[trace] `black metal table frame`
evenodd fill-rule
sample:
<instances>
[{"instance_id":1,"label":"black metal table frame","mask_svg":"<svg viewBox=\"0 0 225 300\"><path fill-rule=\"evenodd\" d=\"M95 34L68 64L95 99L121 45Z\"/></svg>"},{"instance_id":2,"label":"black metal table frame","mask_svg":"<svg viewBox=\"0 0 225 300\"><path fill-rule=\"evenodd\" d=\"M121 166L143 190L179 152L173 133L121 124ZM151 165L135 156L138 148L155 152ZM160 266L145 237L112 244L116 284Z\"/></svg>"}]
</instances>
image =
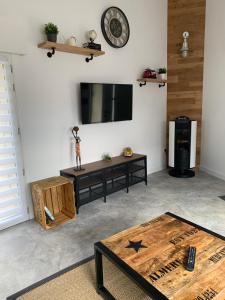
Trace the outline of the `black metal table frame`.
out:
<instances>
[{"instance_id":1,"label":"black metal table frame","mask_svg":"<svg viewBox=\"0 0 225 300\"><path fill-rule=\"evenodd\" d=\"M97 293L101 295L103 299L112 300L117 300L113 296L104 286L103 270L102 255L103 255L117 267L134 282L141 288L145 291L146 294L157 300L168 300L168 298L164 295L144 278L138 273L134 270L115 254L103 244L101 242L97 242L94 246L95 254L95 258L96 280L96 289ZM195 227L208 233L225 241L225 237L194 223L169 212L166 213L166 214Z\"/></svg>"}]
</instances>

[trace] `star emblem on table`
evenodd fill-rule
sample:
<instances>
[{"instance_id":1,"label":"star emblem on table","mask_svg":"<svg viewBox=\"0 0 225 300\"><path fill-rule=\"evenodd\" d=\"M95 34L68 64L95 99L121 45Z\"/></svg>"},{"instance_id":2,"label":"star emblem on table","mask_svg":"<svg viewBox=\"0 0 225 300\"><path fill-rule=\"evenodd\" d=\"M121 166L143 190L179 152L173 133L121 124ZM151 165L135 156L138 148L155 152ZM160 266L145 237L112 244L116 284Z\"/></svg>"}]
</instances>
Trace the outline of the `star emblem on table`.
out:
<instances>
[{"instance_id":1,"label":"star emblem on table","mask_svg":"<svg viewBox=\"0 0 225 300\"><path fill-rule=\"evenodd\" d=\"M142 240L135 242L129 240L129 245L124 248L131 248L135 250L137 253L140 249L141 248L147 248L147 246L143 245L142 244Z\"/></svg>"}]
</instances>

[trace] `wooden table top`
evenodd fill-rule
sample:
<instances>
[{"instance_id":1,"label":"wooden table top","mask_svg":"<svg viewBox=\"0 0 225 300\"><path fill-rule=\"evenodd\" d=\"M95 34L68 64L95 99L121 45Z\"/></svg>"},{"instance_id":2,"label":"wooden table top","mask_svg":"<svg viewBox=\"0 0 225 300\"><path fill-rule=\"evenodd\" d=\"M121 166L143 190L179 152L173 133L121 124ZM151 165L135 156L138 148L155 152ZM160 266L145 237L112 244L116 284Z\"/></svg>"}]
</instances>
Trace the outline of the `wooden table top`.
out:
<instances>
[{"instance_id":1,"label":"wooden table top","mask_svg":"<svg viewBox=\"0 0 225 300\"><path fill-rule=\"evenodd\" d=\"M80 171L75 171L74 168L75 167L62 170L60 171L75 177L78 176L85 175L89 173L93 172L107 168L112 167L125 163L131 162L146 157L146 155L138 154L133 154L132 157L125 157L122 155L114 157L112 157L112 160L108 161L102 160L91 163L85 164L81 166L85 169Z\"/></svg>"},{"instance_id":2,"label":"wooden table top","mask_svg":"<svg viewBox=\"0 0 225 300\"><path fill-rule=\"evenodd\" d=\"M210 299L225 300L225 238L208 233L201 227L190 222L188 223L172 214L167 213L159 217L143 224L128 229L101 241L103 245L144 278L148 282L169 299L178 300L206 300ZM185 269L188 249L189 246L195 246L197 250L194 272L190 272ZM138 253L134 248L137 247Z\"/></svg>"}]
</instances>

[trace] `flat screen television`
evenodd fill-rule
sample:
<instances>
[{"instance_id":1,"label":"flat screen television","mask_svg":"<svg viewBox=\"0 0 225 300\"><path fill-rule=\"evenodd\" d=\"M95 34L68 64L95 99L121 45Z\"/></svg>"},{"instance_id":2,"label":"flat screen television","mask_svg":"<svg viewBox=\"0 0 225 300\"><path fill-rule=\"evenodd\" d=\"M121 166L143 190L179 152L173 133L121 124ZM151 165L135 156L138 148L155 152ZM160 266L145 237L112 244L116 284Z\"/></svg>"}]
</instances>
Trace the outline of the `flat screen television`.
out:
<instances>
[{"instance_id":1,"label":"flat screen television","mask_svg":"<svg viewBox=\"0 0 225 300\"><path fill-rule=\"evenodd\" d=\"M82 124L102 123L107 122L119 121L132 120L132 114L133 92L133 85L129 84L120 84L86 83L80 83L81 100L81 104Z\"/></svg>"}]
</instances>

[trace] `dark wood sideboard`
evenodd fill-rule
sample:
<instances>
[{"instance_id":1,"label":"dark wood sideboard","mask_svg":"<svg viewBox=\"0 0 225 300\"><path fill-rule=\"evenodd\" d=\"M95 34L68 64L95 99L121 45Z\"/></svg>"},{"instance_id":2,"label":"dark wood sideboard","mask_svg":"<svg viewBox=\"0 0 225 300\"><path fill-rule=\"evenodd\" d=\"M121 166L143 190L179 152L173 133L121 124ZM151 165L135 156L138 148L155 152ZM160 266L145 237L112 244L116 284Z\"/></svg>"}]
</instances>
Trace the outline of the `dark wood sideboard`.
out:
<instances>
[{"instance_id":1,"label":"dark wood sideboard","mask_svg":"<svg viewBox=\"0 0 225 300\"><path fill-rule=\"evenodd\" d=\"M72 179L74 183L75 198L77 214L79 212L79 208L83 205L99 198L104 198L104 202L106 202L106 197L110 194L123 189L126 189L127 193L129 192L129 187L133 185L144 181L147 186L147 156L139 154L133 154L133 157L128 157L120 156L114 157L109 161L105 161L103 160L90 163L83 165L84 170L76 171L72 168L65 169L60 171L60 175Z\"/></svg>"}]
</instances>

